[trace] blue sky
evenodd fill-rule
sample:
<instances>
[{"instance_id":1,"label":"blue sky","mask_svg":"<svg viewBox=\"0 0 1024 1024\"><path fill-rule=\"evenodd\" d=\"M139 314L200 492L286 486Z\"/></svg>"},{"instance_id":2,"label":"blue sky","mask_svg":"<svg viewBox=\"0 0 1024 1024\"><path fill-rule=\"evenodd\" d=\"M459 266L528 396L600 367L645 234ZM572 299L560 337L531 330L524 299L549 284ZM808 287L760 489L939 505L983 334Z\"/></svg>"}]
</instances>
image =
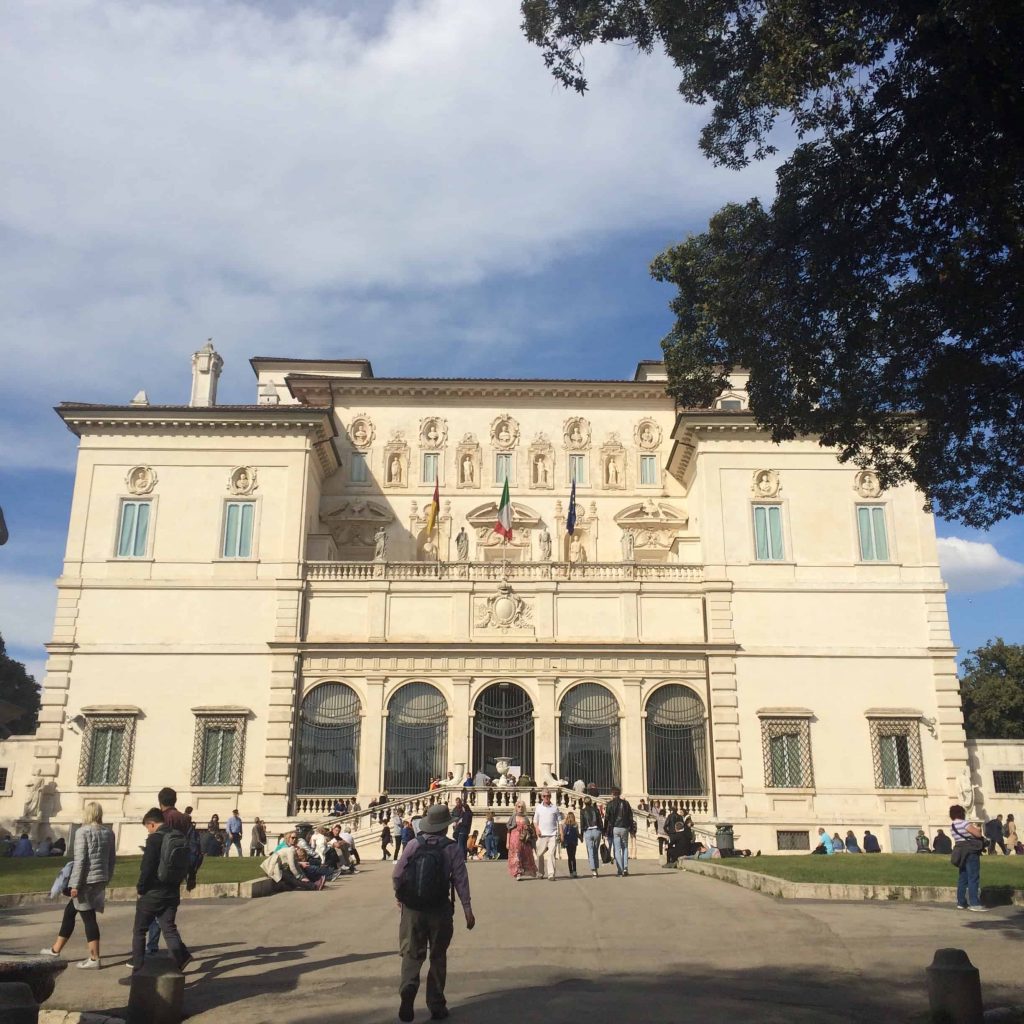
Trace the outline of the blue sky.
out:
<instances>
[{"instance_id":1,"label":"blue sky","mask_svg":"<svg viewBox=\"0 0 1024 1024\"><path fill-rule=\"evenodd\" d=\"M379 374L558 376L627 376L639 358L658 358L672 291L649 280L647 265L656 252L702 227L722 202L770 195L773 167L762 164L737 174L712 167L696 149L703 112L680 102L668 62L615 46L587 55L590 95L581 98L557 88L519 32L518 0L401 0L391 3L114 2L82 0L59 6L9 0L0 45L0 86L6 99L0 146L0 495L13 538L0 552L0 628L12 653L41 674L63 553L75 442L51 410L61 399L124 402L142 387L156 403L187 399L190 354L211 335L225 358L221 401L253 401L252 355L370 357ZM1021 642L1019 604L1024 593L1024 524L1017 518L984 533L939 523L955 643L968 650L995 635Z\"/></svg>"}]
</instances>

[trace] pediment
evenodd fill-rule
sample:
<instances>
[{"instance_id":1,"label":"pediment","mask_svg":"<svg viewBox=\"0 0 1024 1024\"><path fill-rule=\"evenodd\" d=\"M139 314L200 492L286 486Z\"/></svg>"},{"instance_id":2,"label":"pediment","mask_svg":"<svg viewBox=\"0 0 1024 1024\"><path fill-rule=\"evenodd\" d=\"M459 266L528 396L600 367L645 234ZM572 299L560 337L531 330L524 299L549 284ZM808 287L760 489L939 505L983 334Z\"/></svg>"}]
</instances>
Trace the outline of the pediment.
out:
<instances>
[{"instance_id":1,"label":"pediment","mask_svg":"<svg viewBox=\"0 0 1024 1024\"><path fill-rule=\"evenodd\" d=\"M472 510L466 517L467 522L474 528L485 527L492 527L497 520L498 506L496 502L491 501ZM528 506L514 501L511 504L513 526L519 528L534 527L540 524L541 518L540 514Z\"/></svg>"},{"instance_id":2,"label":"pediment","mask_svg":"<svg viewBox=\"0 0 1024 1024\"><path fill-rule=\"evenodd\" d=\"M652 499L627 506L614 516L615 523L623 527L634 527L652 530L659 529L683 530L688 526L688 513L672 505Z\"/></svg>"},{"instance_id":3,"label":"pediment","mask_svg":"<svg viewBox=\"0 0 1024 1024\"><path fill-rule=\"evenodd\" d=\"M341 522L388 524L394 520L394 516L389 507L376 502L355 498L338 500L324 498L321 502L321 519L329 524Z\"/></svg>"}]
</instances>

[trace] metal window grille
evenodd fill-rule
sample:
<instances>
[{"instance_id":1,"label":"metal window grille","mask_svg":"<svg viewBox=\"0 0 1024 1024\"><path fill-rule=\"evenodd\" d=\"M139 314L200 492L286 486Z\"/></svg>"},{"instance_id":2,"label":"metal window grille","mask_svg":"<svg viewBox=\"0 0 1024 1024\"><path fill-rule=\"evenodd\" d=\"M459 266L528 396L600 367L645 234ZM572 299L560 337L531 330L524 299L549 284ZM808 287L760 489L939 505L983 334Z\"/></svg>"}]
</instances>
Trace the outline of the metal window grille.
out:
<instances>
[{"instance_id":1,"label":"metal window grille","mask_svg":"<svg viewBox=\"0 0 1024 1024\"><path fill-rule=\"evenodd\" d=\"M504 756L511 765L520 766L530 777L536 777L534 770L534 709L530 696L520 687L507 681L488 686L478 697L474 706L473 769L482 769L492 777L497 776L496 761Z\"/></svg>"},{"instance_id":2,"label":"metal window grille","mask_svg":"<svg viewBox=\"0 0 1024 1024\"><path fill-rule=\"evenodd\" d=\"M244 760L245 717L241 715L196 715L196 723L191 781L193 786L240 785Z\"/></svg>"},{"instance_id":3,"label":"metal window grille","mask_svg":"<svg viewBox=\"0 0 1024 1024\"><path fill-rule=\"evenodd\" d=\"M0 767L0 790L6 790L7 786L8 772L8 767Z\"/></svg>"},{"instance_id":4,"label":"metal window grille","mask_svg":"<svg viewBox=\"0 0 1024 1024\"><path fill-rule=\"evenodd\" d=\"M418 682L403 685L389 700L385 745L384 788L391 795L407 795L421 792L427 789L431 777L443 777L447 766L447 752L448 710L445 698L436 688L426 683Z\"/></svg>"},{"instance_id":5,"label":"metal window grille","mask_svg":"<svg viewBox=\"0 0 1024 1024\"><path fill-rule=\"evenodd\" d=\"M694 690L682 685L674 684L658 688L648 700L645 726L648 794L656 796L702 796L707 793L706 774L706 716L704 704Z\"/></svg>"},{"instance_id":6,"label":"metal window grille","mask_svg":"<svg viewBox=\"0 0 1024 1024\"><path fill-rule=\"evenodd\" d=\"M130 777L136 719L134 715L114 716L87 716L84 729L78 780L80 786L128 786Z\"/></svg>"},{"instance_id":7,"label":"metal window grille","mask_svg":"<svg viewBox=\"0 0 1024 1024\"><path fill-rule=\"evenodd\" d=\"M358 695L350 686L339 683L325 683L314 688L303 700L299 714L299 738L296 777L296 793L301 794L328 794L334 796L356 794L357 788L359 747L361 724L361 705Z\"/></svg>"},{"instance_id":8,"label":"metal window grille","mask_svg":"<svg viewBox=\"0 0 1024 1024\"><path fill-rule=\"evenodd\" d=\"M761 718L765 786L771 788L812 788L814 784L810 742L810 727L807 718Z\"/></svg>"},{"instance_id":9,"label":"metal window grille","mask_svg":"<svg viewBox=\"0 0 1024 1024\"><path fill-rule=\"evenodd\" d=\"M923 760L920 743L919 726L917 719L870 719L870 726L875 783L878 789L924 788Z\"/></svg>"},{"instance_id":10,"label":"metal window grille","mask_svg":"<svg viewBox=\"0 0 1024 1024\"><path fill-rule=\"evenodd\" d=\"M1024 771L1014 771L998 770L993 772L993 788L995 793L1024 794Z\"/></svg>"},{"instance_id":11,"label":"metal window grille","mask_svg":"<svg viewBox=\"0 0 1024 1024\"><path fill-rule=\"evenodd\" d=\"M780 851L808 851L810 848L810 841L809 832L805 831L785 831L781 830L777 832L777 849Z\"/></svg>"},{"instance_id":12,"label":"metal window grille","mask_svg":"<svg viewBox=\"0 0 1024 1024\"><path fill-rule=\"evenodd\" d=\"M613 694L603 686L592 683L585 683L572 688L562 699L559 726L559 770L562 777L571 780L580 779L587 783L594 782L602 792L608 792L613 785L618 785L621 775L620 763L619 706Z\"/></svg>"}]
</instances>

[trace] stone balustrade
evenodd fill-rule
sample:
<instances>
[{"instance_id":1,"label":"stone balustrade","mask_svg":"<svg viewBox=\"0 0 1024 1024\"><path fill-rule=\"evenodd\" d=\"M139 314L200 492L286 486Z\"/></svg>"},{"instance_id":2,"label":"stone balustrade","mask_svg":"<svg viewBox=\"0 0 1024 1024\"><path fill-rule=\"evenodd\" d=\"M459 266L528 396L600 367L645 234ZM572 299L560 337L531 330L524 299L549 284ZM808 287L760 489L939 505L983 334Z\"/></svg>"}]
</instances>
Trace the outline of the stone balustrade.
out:
<instances>
[{"instance_id":1,"label":"stone balustrade","mask_svg":"<svg viewBox=\"0 0 1024 1024\"><path fill-rule=\"evenodd\" d=\"M339 582L428 580L433 581L563 581L612 582L635 581L700 583L704 579L702 566L656 562L591 562L580 564L564 562L538 562L524 563L499 561L481 562L355 562L309 561L305 563L306 578L311 581L334 581Z\"/></svg>"}]
</instances>

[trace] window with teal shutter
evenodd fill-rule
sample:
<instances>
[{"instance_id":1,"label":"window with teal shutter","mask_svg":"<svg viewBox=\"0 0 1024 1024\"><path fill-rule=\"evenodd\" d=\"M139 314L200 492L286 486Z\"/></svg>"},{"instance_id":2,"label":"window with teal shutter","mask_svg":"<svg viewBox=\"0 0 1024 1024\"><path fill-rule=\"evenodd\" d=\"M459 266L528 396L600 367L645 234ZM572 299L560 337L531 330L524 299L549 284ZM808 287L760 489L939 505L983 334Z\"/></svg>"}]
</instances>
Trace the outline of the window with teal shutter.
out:
<instances>
[{"instance_id":1,"label":"window with teal shutter","mask_svg":"<svg viewBox=\"0 0 1024 1024\"><path fill-rule=\"evenodd\" d=\"M148 529L150 518L150 501L123 501L121 507L121 519L118 537L117 557L144 557L147 552Z\"/></svg>"},{"instance_id":2,"label":"window with teal shutter","mask_svg":"<svg viewBox=\"0 0 1024 1024\"><path fill-rule=\"evenodd\" d=\"M197 715L193 754L192 786L239 786L241 782L244 754L245 718L242 714L209 715Z\"/></svg>"},{"instance_id":3,"label":"window with teal shutter","mask_svg":"<svg viewBox=\"0 0 1024 1024\"><path fill-rule=\"evenodd\" d=\"M579 485L583 486L587 486L587 465L586 456L573 454L569 456L569 463L570 483L574 482Z\"/></svg>"},{"instance_id":4,"label":"window with teal shutter","mask_svg":"<svg viewBox=\"0 0 1024 1024\"><path fill-rule=\"evenodd\" d=\"M770 788L814 788L810 744L810 722L805 718L779 718L765 717L761 720L765 779L765 785Z\"/></svg>"},{"instance_id":5,"label":"window with teal shutter","mask_svg":"<svg viewBox=\"0 0 1024 1024\"><path fill-rule=\"evenodd\" d=\"M201 785L229 785L232 781L231 774L235 737L235 729L208 727L205 734L204 753Z\"/></svg>"},{"instance_id":6,"label":"window with teal shutter","mask_svg":"<svg viewBox=\"0 0 1024 1024\"><path fill-rule=\"evenodd\" d=\"M755 556L757 560L783 560L784 554L781 514L781 507L777 505L754 505L753 510L755 541Z\"/></svg>"},{"instance_id":7,"label":"window with teal shutter","mask_svg":"<svg viewBox=\"0 0 1024 1024\"><path fill-rule=\"evenodd\" d=\"M122 747L124 739L124 730L120 728L100 727L95 729L87 782L88 785L115 785L119 782Z\"/></svg>"},{"instance_id":8,"label":"window with teal shutter","mask_svg":"<svg viewBox=\"0 0 1024 1024\"><path fill-rule=\"evenodd\" d=\"M422 482L426 484L432 484L436 482L438 478L438 453L423 453L422 460Z\"/></svg>"},{"instance_id":9,"label":"window with teal shutter","mask_svg":"<svg viewBox=\"0 0 1024 1024\"><path fill-rule=\"evenodd\" d=\"M658 484L658 470L656 456L650 455L641 455L640 462L641 477L640 481L641 485L651 486Z\"/></svg>"},{"instance_id":10,"label":"window with teal shutter","mask_svg":"<svg viewBox=\"0 0 1024 1024\"><path fill-rule=\"evenodd\" d=\"M223 558L251 558L252 547L254 516L254 502L229 502L226 509L223 550Z\"/></svg>"},{"instance_id":11,"label":"window with teal shutter","mask_svg":"<svg viewBox=\"0 0 1024 1024\"><path fill-rule=\"evenodd\" d=\"M497 484L501 485L508 479L511 483L512 461L512 455L508 453L498 453L495 457L495 479Z\"/></svg>"},{"instance_id":12,"label":"window with teal shutter","mask_svg":"<svg viewBox=\"0 0 1024 1024\"><path fill-rule=\"evenodd\" d=\"M363 483L368 481L368 468L366 455L363 453L352 453L350 461L350 478L352 483Z\"/></svg>"},{"instance_id":13,"label":"window with teal shutter","mask_svg":"<svg viewBox=\"0 0 1024 1024\"><path fill-rule=\"evenodd\" d=\"M857 513L860 553L861 561L888 561L889 555L885 518L885 510L883 506L863 506L857 506Z\"/></svg>"}]
</instances>

